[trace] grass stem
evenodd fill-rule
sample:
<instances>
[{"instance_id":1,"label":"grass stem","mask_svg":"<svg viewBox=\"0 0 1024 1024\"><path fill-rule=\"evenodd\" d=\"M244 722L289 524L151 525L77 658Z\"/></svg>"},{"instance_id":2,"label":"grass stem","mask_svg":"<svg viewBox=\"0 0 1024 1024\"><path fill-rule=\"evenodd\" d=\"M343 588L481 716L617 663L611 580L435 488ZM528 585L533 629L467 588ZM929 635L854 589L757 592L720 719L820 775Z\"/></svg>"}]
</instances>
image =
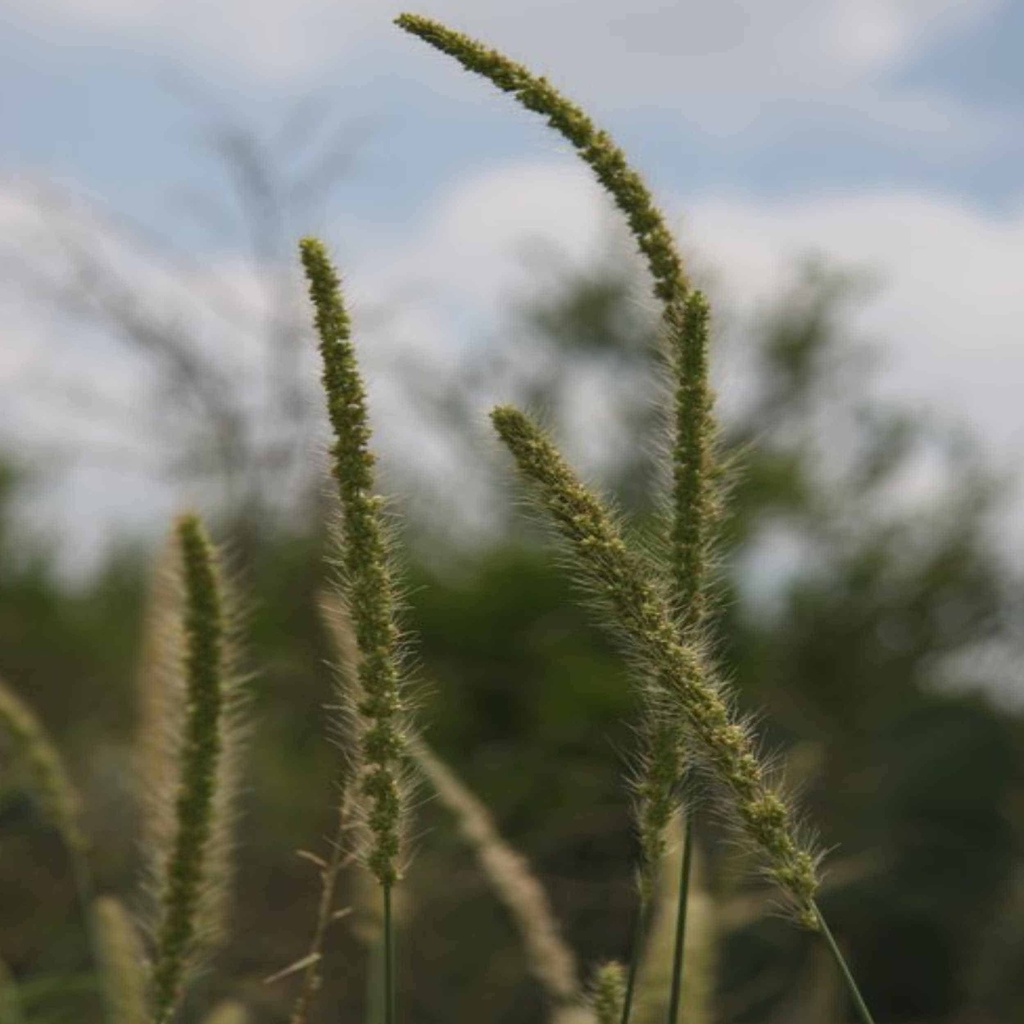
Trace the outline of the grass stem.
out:
<instances>
[{"instance_id":1,"label":"grass stem","mask_svg":"<svg viewBox=\"0 0 1024 1024\"><path fill-rule=\"evenodd\" d=\"M95 930L93 920L93 903L95 893L91 870L83 851L70 848L68 852L71 872L80 914L94 964L96 959Z\"/></svg>"},{"instance_id":2,"label":"grass stem","mask_svg":"<svg viewBox=\"0 0 1024 1024\"><path fill-rule=\"evenodd\" d=\"M874 1019L863 998L858 986L840 949L829 927L816 903L812 903L813 909L816 916L820 932L832 954L843 978L862 1024L875 1024Z\"/></svg>"},{"instance_id":3,"label":"grass stem","mask_svg":"<svg viewBox=\"0 0 1024 1024\"><path fill-rule=\"evenodd\" d=\"M648 914L648 901L642 901L637 911L624 996L622 1005L621 1024L629 1024L630 1017L635 991L639 965L642 954Z\"/></svg>"},{"instance_id":4,"label":"grass stem","mask_svg":"<svg viewBox=\"0 0 1024 1024\"><path fill-rule=\"evenodd\" d=\"M676 925L673 954L670 998L666 1024L678 1024L683 975L686 927L693 845L693 814L688 812L685 822L683 846L680 873Z\"/></svg>"},{"instance_id":5,"label":"grass stem","mask_svg":"<svg viewBox=\"0 0 1024 1024\"><path fill-rule=\"evenodd\" d=\"M290 1024L305 1024L310 1005L322 982L322 954L327 930L335 912L335 900L338 878L344 862L343 844L348 824L346 792L343 792L339 801L336 832L332 845L328 862L321 874L322 885L317 917L308 954L310 962L304 974L302 987L296 1000L290 1019Z\"/></svg>"},{"instance_id":6,"label":"grass stem","mask_svg":"<svg viewBox=\"0 0 1024 1024\"><path fill-rule=\"evenodd\" d=\"M382 887L383 901L383 941L384 963L383 982L384 1024L394 1024L395 1018L394 951L394 937L393 932L391 886L385 883Z\"/></svg>"}]
</instances>

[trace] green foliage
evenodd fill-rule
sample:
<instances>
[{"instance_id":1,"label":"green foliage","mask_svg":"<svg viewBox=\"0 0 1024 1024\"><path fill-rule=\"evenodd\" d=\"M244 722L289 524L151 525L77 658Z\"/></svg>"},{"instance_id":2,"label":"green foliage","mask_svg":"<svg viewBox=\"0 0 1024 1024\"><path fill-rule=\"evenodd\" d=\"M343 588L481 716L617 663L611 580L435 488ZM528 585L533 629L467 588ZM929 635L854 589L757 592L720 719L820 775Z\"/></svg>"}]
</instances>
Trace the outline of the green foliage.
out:
<instances>
[{"instance_id":1,"label":"green foliage","mask_svg":"<svg viewBox=\"0 0 1024 1024\"><path fill-rule=\"evenodd\" d=\"M842 293L811 280L778 300L788 317L765 316L744 340L761 384L743 417L724 424L726 447L746 449L727 532L732 554L723 566L722 657L748 706L768 706L771 738L792 751L793 771L826 842L841 845L822 898L879 1017L899 1022L989 1013L993 1023L1014 1019L1021 1004L1013 966L1024 949L1012 908L1024 802L1018 768L1024 739L1017 717L985 700L938 688L942 663L1000 635L1015 583L984 527L998 491L989 484L963 494L961 464L979 475L979 454L949 455L950 473L929 498L926 512L893 508L884 498L918 451L941 447L946 430L919 417L887 461L891 422L907 415L872 398L855 342L843 333ZM633 848L615 753L629 747L628 721L638 711L622 667L606 639L578 608L564 575L531 535L519 534L472 557L453 552L463 569L451 575L411 554L406 576L425 674L436 681L425 709L435 746L474 787L550 889L555 911L584 964L627 952ZM288 859L297 837L325 835L332 806L330 748L316 744L320 703L331 700L327 644L316 626L322 537L269 535L254 561L240 567L254 603L246 634L254 662L266 667L254 684L254 741L237 914L211 997L244 992L260 1021L286 1017L291 997L285 982L267 991L246 988L246 977L270 973L296 956L316 909L309 867ZM410 875L410 934L430 934L438 960L410 948L403 959L402 1003L411 1018L439 1016L454 1003L461 1019L538 1020L543 1009L520 960L515 934L495 916L487 891L448 834L447 820L428 803L419 810L430 833L419 844ZM49 641L32 632L2 651L8 674L39 657L32 690L63 748L83 750L83 734L69 731L59 697L68 674L111 681L89 716L85 739L123 736L132 678L123 632L136 620L144 567L138 562L115 588L102 573L87 592L69 591L43 570L32 598L13 572L0 577L0 618L24 620L46 603ZM41 836L24 835L24 816L8 789L3 822L3 949L14 966L30 1019L77 1019L95 985L81 973L81 940L69 929L68 893L51 882L62 869ZM723 936L717 1020L760 1022L784 1004L810 959L810 947L769 919L741 917L727 849L707 838ZM342 923L333 930L317 1022L345 1006L346 1019L358 1019L363 956ZM777 581L770 606L751 582L750 557L783 528L821 539L821 561L798 562ZM822 474L812 423L817 409L838 410L834 392L864 396L858 448ZM96 870L111 886L130 886L114 825L97 835ZM810 336L804 370L778 381L772 366L780 330ZM76 758L71 765L86 791L90 824L108 820L95 795L93 762ZM888 462L863 499L848 503L868 459ZM988 663L964 659L965 682L997 684ZM618 374L641 373L642 349L632 357L616 356ZM753 445L750 440L768 393L773 414ZM267 901L276 908L273 935L266 933ZM120 802L110 812L121 829L128 809ZM888 955L895 934L906 954Z\"/></svg>"}]
</instances>

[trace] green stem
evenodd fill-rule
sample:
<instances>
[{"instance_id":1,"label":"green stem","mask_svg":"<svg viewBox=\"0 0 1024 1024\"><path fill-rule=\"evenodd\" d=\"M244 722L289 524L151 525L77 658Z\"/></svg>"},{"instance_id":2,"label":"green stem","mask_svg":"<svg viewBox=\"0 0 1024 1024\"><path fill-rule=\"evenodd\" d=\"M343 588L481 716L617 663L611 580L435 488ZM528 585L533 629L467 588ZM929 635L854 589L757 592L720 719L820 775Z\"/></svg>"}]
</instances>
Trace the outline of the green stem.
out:
<instances>
[{"instance_id":1,"label":"green stem","mask_svg":"<svg viewBox=\"0 0 1024 1024\"><path fill-rule=\"evenodd\" d=\"M383 980L383 928L381 933L370 946L366 982L366 1008L364 1018L364 1024L383 1024L384 1011L381 1005L381 998L384 989Z\"/></svg>"},{"instance_id":2,"label":"green stem","mask_svg":"<svg viewBox=\"0 0 1024 1024\"><path fill-rule=\"evenodd\" d=\"M100 942L94 906L95 900L95 887L89 862L85 851L81 848L69 847L68 851L70 871L75 889L76 899L83 926L89 960L89 969L94 980L100 978Z\"/></svg>"},{"instance_id":3,"label":"green stem","mask_svg":"<svg viewBox=\"0 0 1024 1024\"><path fill-rule=\"evenodd\" d=\"M395 1016L394 955L394 947L392 913L391 886L386 884L382 886L383 898L383 942L384 962L383 985L384 1018L385 1024L394 1024Z\"/></svg>"},{"instance_id":4,"label":"green stem","mask_svg":"<svg viewBox=\"0 0 1024 1024\"><path fill-rule=\"evenodd\" d=\"M636 918L625 991L622 1008L621 1024L629 1024L629 1020L632 1006L639 965L646 930L647 902L641 902Z\"/></svg>"},{"instance_id":5,"label":"green stem","mask_svg":"<svg viewBox=\"0 0 1024 1024\"><path fill-rule=\"evenodd\" d=\"M841 951L816 902L811 904L822 934L831 952L842 975L859 1016L863 1024L876 1024L862 996L855 980Z\"/></svg>"},{"instance_id":6,"label":"green stem","mask_svg":"<svg viewBox=\"0 0 1024 1024\"><path fill-rule=\"evenodd\" d=\"M92 907L94 896L94 891L89 866L83 854L79 851L71 850L69 854L70 867L75 889L76 896L86 933L91 938Z\"/></svg>"},{"instance_id":7,"label":"green stem","mask_svg":"<svg viewBox=\"0 0 1024 1024\"><path fill-rule=\"evenodd\" d=\"M675 938L672 967L671 992L667 1020L667 1024L674 1024L678 1021L682 986L688 898L692 860L693 835L692 814L688 813L686 817L680 874Z\"/></svg>"}]
</instances>

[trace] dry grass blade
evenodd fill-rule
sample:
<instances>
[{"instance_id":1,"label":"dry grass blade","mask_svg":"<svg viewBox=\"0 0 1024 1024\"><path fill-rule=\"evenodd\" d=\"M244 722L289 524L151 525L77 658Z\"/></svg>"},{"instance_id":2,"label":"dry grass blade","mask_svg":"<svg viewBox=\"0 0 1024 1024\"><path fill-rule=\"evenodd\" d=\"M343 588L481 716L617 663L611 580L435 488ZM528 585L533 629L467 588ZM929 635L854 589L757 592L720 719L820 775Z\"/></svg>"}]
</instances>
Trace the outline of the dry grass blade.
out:
<instances>
[{"instance_id":1,"label":"dry grass blade","mask_svg":"<svg viewBox=\"0 0 1024 1024\"><path fill-rule=\"evenodd\" d=\"M80 855L86 848L87 844L79 823L79 799L72 785L59 753L34 713L4 681L0 678L0 725L11 741L13 758L24 766L41 807L47 818L59 831L70 849Z\"/></svg>"},{"instance_id":2,"label":"dry grass blade","mask_svg":"<svg viewBox=\"0 0 1024 1024\"><path fill-rule=\"evenodd\" d=\"M524 859L501 835L488 809L420 738L412 736L407 739L407 749L434 790L439 800L456 819L460 832L472 849L486 878L510 914L522 942L528 965L558 1013L560 1009L578 1005L582 999L575 954L563 938L546 893ZM321 612L336 652L336 663L341 677L340 685L348 689L358 684L356 668L359 655L352 631L351 619L343 603L333 594L326 594L321 601Z\"/></svg>"},{"instance_id":3,"label":"dry grass blade","mask_svg":"<svg viewBox=\"0 0 1024 1024\"><path fill-rule=\"evenodd\" d=\"M150 1019L147 1002L145 963L141 944L133 922L119 901L111 897L101 897L94 903L94 919L108 1024L148 1024Z\"/></svg>"},{"instance_id":4,"label":"dry grass blade","mask_svg":"<svg viewBox=\"0 0 1024 1024\"><path fill-rule=\"evenodd\" d=\"M421 739L410 740L409 751L435 790L440 801L455 817L462 835L472 849L488 881L512 917L521 940L530 969L554 1004L576 1004L581 996L575 955L563 938L546 893L523 857L502 838L488 809L427 746Z\"/></svg>"},{"instance_id":5,"label":"dry grass blade","mask_svg":"<svg viewBox=\"0 0 1024 1024\"><path fill-rule=\"evenodd\" d=\"M634 1024L662 1024L666 1020L673 969L675 935L682 853L682 840L672 846L662 863L652 924L639 969L639 987L633 1017ZM683 1018L686 1024L710 1024L714 1020L713 1007L718 939L718 909L706 883L703 862L698 849L694 847L690 886L687 904L687 938L684 961ZM681 837L680 815L676 814L670 832Z\"/></svg>"}]
</instances>

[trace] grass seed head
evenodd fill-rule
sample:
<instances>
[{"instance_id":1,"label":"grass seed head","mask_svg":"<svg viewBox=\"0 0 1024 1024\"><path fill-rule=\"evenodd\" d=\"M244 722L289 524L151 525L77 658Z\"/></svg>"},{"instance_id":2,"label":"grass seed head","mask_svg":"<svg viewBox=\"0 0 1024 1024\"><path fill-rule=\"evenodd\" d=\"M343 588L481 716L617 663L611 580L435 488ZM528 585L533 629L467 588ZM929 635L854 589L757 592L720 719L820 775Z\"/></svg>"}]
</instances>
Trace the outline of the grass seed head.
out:
<instances>
[{"instance_id":1,"label":"grass seed head","mask_svg":"<svg viewBox=\"0 0 1024 1024\"><path fill-rule=\"evenodd\" d=\"M655 283L654 293L668 306L681 304L688 289L682 261L671 233L644 180L628 163L624 154L607 132L598 129L584 111L565 97L545 79L481 42L429 18L405 12L395 19L396 25L458 61L465 69L485 77L501 90L512 94L521 105L546 117L547 123L570 142L626 217L631 231L647 263Z\"/></svg>"},{"instance_id":2,"label":"grass seed head","mask_svg":"<svg viewBox=\"0 0 1024 1024\"><path fill-rule=\"evenodd\" d=\"M358 652L359 716L358 788L366 799L365 821L371 838L364 856L369 869L386 889L399 879L400 842L405 803L401 779L405 742L402 721L404 708L400 690L399 643L382 501L373 491L374 458L369 449L370 434L364 389L350 336L350 323L343 301L340 281L320 240L305 237L299 246L314 309L323 367L322 377L333 434L333 472L340 502L341 546L339 573L342 596L350 614Z\"/></svg>"},{"instance_id":3,"label":"grass seed head","mask_svg":"<svg viewBox=\"0 0 1024 1024\"><path fill-rule=\"evenodd\" d=\"M154 959L151 979L153 1014L157 1024L170 1020L178 1003L186 978L199 951L207 944L222 906L228 865L227 834L230 829L230 811L227 800L234 771L229 727L233 710L229 619L217 556L198 517L189 513L178 518L174 531L183 598L181 669L185 682L182 733L178 739L173 820L166 848L157 852L157 900Z\"/></svg>"},{"instance_id":4,"label":"grass seed head","mask_svg":"<svg viewBox=\"0 0 1024 1024\"><path fill-rule=\"evenodd\" d=\"M35 714L4 681L0 678L0 727L6 732L12 746L13 757L22 763L28 773L37 799L47 818L59 831L68 847L77 854L85 851L88 845L80 825L80 801L72 785L59 753Z\"/></svg>"},{"instance_id":5,"label":"grass seed head","mask_svg":"<svg viewBox=\"0 0 1024 1024\"><path fill-rule=\"evenodd\" d=\"M626 971L620 962L610 961L600 965L596 970L591 985L591 1003L597 1024L620 1024L626 990Z\"/></svg>"},{"instance_id":6,"label":"grass seed head","mask_svg":"<svg viewBox=\"0 0 1024 1024\"><path fill-rule=\"evenodd\" d=\"M795 828L789 807L769 784L766 770L747 731L737 720L701 649L680 640L681 628L657 573L628 547L603 504L578 480L551 442L521 411L505 405L492 411L493 424L515 460L517 468L569 549L580 576L602 603L605 624L623 641L640 673L673 700L696 740L710 771L729 796L729 803L747 839L757 848L769 877L776 883L800 922L811 928L817 926L812 901L818 885L815 854L804 845Z\"/></svg>"}]
</instances>

